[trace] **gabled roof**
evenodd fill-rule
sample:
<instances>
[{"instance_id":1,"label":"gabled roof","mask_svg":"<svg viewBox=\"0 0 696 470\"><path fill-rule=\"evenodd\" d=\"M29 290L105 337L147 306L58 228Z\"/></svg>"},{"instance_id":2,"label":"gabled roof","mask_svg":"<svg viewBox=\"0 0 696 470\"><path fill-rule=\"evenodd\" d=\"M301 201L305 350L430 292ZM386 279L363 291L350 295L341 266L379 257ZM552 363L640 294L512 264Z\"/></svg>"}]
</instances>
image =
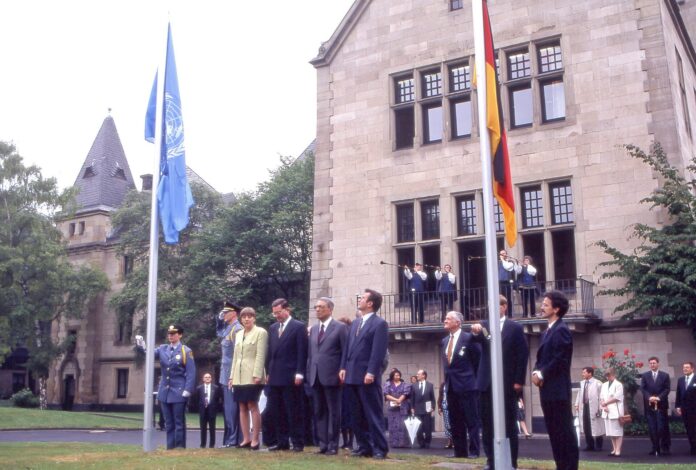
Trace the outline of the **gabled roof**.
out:
<instances>
[{"instance_id":1,"label":"gabled roof","mask_svg":"<svg viewBox=\"0 0 696 470\"><path fill-rule=\"evenodd\" d=\"M99 208L108 210L112 210L121 206L127 192L135 188L134 181L112 116L107 116L104 121L81 168L74 185L79 191L76 199L78 212Z\"/></svg>"},{"instance_id":2,"label":"gabled roof","mask_svg":"<svg viewBox=\"0 0 696 470\"><path fill-rule=\"evenodd\" d=\"M367 7L371 2L371 0L355 0L337 28L329 40L323 43L320 47L317 56L309 62L317 68L328 65L331 61L333 57L355 25Z\"/></svg>"}]
</instances>

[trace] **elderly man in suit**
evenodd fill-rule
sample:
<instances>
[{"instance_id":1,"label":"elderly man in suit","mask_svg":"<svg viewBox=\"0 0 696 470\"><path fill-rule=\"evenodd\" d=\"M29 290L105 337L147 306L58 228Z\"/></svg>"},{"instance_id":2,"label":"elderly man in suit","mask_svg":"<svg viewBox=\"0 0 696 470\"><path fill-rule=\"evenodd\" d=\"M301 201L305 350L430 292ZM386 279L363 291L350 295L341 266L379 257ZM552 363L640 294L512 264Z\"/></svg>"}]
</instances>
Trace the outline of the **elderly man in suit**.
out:
<instances>
[{"instance_id":1,"label":"elderly man in suit","mask_svg":"<svg viewBox=\"0 0 696 470\"><path fill-rule=\"evenodd\" d=\"M168 340L169 344L163 344L155 349L155 360L159 360L162 374L158 390L158 398L165 421L167 449L186 448L186 433L185 410L188 398L193 394L196 377L196 369L193 354L190 348L181 343L184 331L180 325L170 325L167 331ZM138 335L135 338L137 348L145 351L147 346L142 336Z\"/></svg>"},{"instance_id":2,"label":"elderly man in suit","mask_svg":"<svg viewBox=\"0 0 696 470\"><path fill-rule=\"evenodd\" d=\"M332 316L334 304L330 298L322 297L315 302L315 310L318 323L310 327L307 370L308 384L312 387L313 395L312 399L316 430L316 435L320 454L337 455L340 431L342 400L342 393L339 376L342 354L347 344L348 328L344 323L334 320Z\"/></svg>"},{"instance_id":3,"label":"elderly man in suit","mask_svg":"<svg viewBox=\"0 0 696 470\"><path fill-rule=\"evenodd\" d=\"M480 451L479 428L479 393L477 385L477 372L480 362L481 348L473 339L472 333L462 332L463 315L455 311L449 311L446 316L444 322L444 328L449 334L441 341L446 394L451 426L452 440L454 444L454 457L463 457L478 458ZM467 435L470 442L467 447Z\"/></svg>"},{"instance_id":4,"label":"elderly man in suit","mask_svg":"<svg viewBox=\"0 0 696 470\"><path fill-rule=\"evenodd\" d=\"M277 444L269 447L269 451L288 450L290 441L292 441L292 450L301 453L304 449L304 427L299 424L304 422L304 391L303 384L307 361L307 331L304 323L292 318L289 303L284 297L272 301L272 312L276 320L269 330L269 345L266 360L267 382L270 387L270 394L266 405L271 408L275 423L275 428L277 435Z\"/></svg>"},{"instance_id":5,"label":"elderly man in suit","mask_svg":"<svg viewBox=\"0 0 696 470\"><path fill-rule=\"evenodd\" d=\"M355 436L358 446L351 454L357 457L373 457L377 459L385 459L389 450L384 428L384 415L381 380L384 371L388 342L388 323L377 315L382 303L382 296L379 292L366 288L358 302L359 317L352 324L348 337L348 343L341 360L340 380L348 387L350 399L352 403L352 422Z\"/></svg>"},{"instance_id":6,"label":"elderly man in suit","mask_svg":"<svg viewBox=\"0 0 696 470\"><path fill-rule=\"evenodd\" d=\"M586 447L582 450L589 451L601 451L603 446L603 437L605 433L604 420L601 416L600 403L600 394L602 382L594 377L594 368L588 366L582 369L582 380L580 383L580 390L576 397L575 408L581 423L581 428L585 437Z\"/></svg>"},{"instance_id":7,"label":"elderly man in suit","mask_svg":"<svg viewBox=\"0 0 696 470\"><path fill-rule=\"evenodd\" d=\"M517 420L518 398L526 381L527 367L529 350L522 327L507 316L508 303L506 298L500 294L499 300L500 328L501 333L504 401L506 435L509 440L512 468L517 468L518 449L519 445L518 440ZM490 337L484 332L489 330L489 323L485 321L480 324L471 325L475 340L482 345L482 353L477 380L478 389L481 393L480 404L483 444L488 463L488 468L492 470L495 466L493 444L494 431L493 426L493 410L491 368Z\"/></svg>"},{"instance_id":8,"label":"elderly man in suit","mask_svg":"<svg viewBox=\"0 0 696 470\"><path fill-rule=\"evenodd\" d=\"M553 456L558 470L578 470L579 452L576 433L574 428L572 411L570 370L573 350L573 340L569 327L562 321L569 308L568 298L561 291L547 291L544 296L541 307L542 315L548 322L548 326L541 339L532 376L532 383L540 389L541 405L547 430L550 438Z\"/></svg>"},{"instance_id":9,"label":"elderly man in suit","mask_svg":"<svg viewBox=\"0 0 696 470\"><path fill-rule=\"evenodd\" d=\"M677 384L675 407L676 414L682 417L690 446L690 455L696 456L696 379L693 362L685 362L682 367L684 376L679 378Z\"/></svg>"},{"instance_id":10,"label":"elderly man in suit","mask_svg":"<svg viewBox=\"0 0 696 470\"><path fill-rule=\"evenodd\" d=\"M241 441L241 433L239 429L239 407L234 398L233 389L228 386L235 344L236 333L242 329L238 316L242 307L230 300L226 300L223 308L216 320L216 329L217 335L221 340L221 354L220 377L219 382L221 386L224 404L223 412L224 422L223 447L236 447Z\"/></svg>"},{"instance_id":11,"label":"elderly man in suit","mask_svg":"<svg viewBox=\"0 0 696 470\"><path fill-rule=\"evenodd\" d=\"M671 385L669 375L665 372L659 370L659 359L653 356L648 359L650 370L641 375L641 384L640 388L643 396L644 412L647 419L649 432L652 445L649 455L659 456L662 455L669 455L671 444L668 415L669 406L668 401Z\"/></svg>"},{"instance_id":12,"label":"elderly man in suit","mask_svg":"<svg viewBox=\"0 0 696 470\"><path fill-rule=\"evenodd\" d=\"M417 382L411 386L412 391L411 396L412 413L422 422L417 433L417 438L420 448L429 448L432 440L432 421L436 403L433 384L427 380L427 372L422 369L417 372Z\"/></svg>"},{"instance_id":13,"label":"elderly man in suit","mask_svg":"<svg viewBox=\"0 0 696 470\"><path fill-rule=\"evenodd\" d=\"M208 431L210 435L209 444L210 449L215 447L216 429L216 420L218 411L222 396L220 386L212 382L212 374L207 372L203 376L203 383L197 387L194 400L197 405L199 416L200 431L201 435L200 447L205 449Z\"/></svg>"}]
</instances>

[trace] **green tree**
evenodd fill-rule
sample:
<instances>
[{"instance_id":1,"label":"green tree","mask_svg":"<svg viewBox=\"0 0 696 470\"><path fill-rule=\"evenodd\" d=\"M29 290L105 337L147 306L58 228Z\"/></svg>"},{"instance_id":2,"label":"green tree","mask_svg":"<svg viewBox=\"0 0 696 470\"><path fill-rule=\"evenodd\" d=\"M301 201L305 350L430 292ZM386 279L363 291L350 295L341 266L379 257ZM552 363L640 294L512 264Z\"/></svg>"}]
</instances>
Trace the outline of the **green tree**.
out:
<instances>
[{"instance_id":1,"label":"green tree","mask_svg":"<svg viewBox=\"0 0 696 470\"><path fill-rule=\"evenodd\" d=\"M625 279L625 284L621 287L604 289L598 294L617 296L625 299L615 310L624 313L622 318L629 319L646 316L654 325L684 324L691 326L696 340L696 242L696 180L687 178L679 169L671 165L659 143L654 143L648 153L633 145L624 146L630 155L648 164L660 178L662 186L640 202L650 205L650 210L665 210L669 218L664 225L656 227L640 223L633 225L632 237L640 241L640 245L627 255L603 240L597 243L612 260L600 263L601 267L610 268L599 278L604 279ZM696 175L696 157L687 167L688 172Z\"/></svg>"},{"instance_id":2,"label":"green tree","mask_svg":"<svg viewBox=\"0 0 696 470\"><path fill-rule=\"evenodd\" d=\"M108 281L103 273L88 266L74 266L68 261L66 248L56 224L58 214L69 211L74 200L72 190L59 191L55 178L43 178L40 169L35 166L25 167L13 144L0 142L0 273L0 363L16 346L25 346L29 352L29 368L39 380L42 402L45 406L45 382L50 365L69 345L73 338L67 338L62 342L55 342L50 328L64 318L79 318L86 310L90 301L108 288Z\"/></svg>"}]
</instances>

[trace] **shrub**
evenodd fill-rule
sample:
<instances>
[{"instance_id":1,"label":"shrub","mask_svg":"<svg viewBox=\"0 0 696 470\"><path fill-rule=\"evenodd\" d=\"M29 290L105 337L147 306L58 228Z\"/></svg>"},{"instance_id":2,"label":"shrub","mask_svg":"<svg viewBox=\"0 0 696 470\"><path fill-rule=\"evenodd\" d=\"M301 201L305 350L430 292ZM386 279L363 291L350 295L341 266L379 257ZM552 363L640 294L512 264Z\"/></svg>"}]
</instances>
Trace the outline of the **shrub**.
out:
<instances>
[{"instance_id":1,"label":"shrub","mask_svg":"<svg viewBox=\"0 0 696 470\"><path fill-rule=\"evenodd\" d=\"M25 408L37 408L39 405L39 398L34 395L30 389L26 388L12 395L10 399L14 406Z\"/></svg>"}]
</instances>

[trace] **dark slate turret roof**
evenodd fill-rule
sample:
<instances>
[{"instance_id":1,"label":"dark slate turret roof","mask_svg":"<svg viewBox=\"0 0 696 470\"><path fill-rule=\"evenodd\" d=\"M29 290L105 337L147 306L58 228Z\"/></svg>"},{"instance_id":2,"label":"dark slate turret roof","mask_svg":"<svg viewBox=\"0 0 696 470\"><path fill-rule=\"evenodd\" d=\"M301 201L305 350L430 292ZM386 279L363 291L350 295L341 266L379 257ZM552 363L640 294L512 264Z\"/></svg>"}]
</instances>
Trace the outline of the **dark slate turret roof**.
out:
<instances>
[{"instance_id":1,"label":"dark slate turret roof","mask_svg":"<svg viewBox=\"0 0 696 470\"><path fill-rule=\"evenodd\" d=\"M121 206L127 192L135 188L134 181L112 116L107 116L104 121L98 133L83 165L76 179L74 186L80 190L77 196L78 212L95 209L113 210Z\"/></svg>"}]
</instances>

